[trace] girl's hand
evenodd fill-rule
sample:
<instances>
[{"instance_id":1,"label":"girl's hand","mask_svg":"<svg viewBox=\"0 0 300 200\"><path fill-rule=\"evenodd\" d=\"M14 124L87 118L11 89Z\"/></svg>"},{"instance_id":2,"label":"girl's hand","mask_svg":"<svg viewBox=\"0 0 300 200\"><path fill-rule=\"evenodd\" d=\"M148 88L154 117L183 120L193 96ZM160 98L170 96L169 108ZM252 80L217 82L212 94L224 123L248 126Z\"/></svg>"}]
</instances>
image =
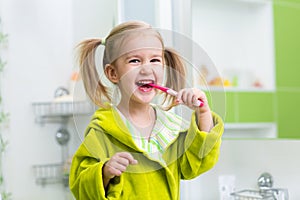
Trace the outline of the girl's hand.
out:
<instances>
[{"instance_id":1,"label":"girl's hand","mask_svg":"<svg viewBox=\"0 0 300 200\"><path fill-rule=\"evenodd\" d=\"M206 96L204 92L196 88L186 88L180 90L177 95L177 99L176 102L180 104L181 103L185 104L187 106L192 109L196 111L197 122L198 128L202 131L204 131L209 132L210 130L213 126L213 122L211 113ZM199 98L205 104L201 107L199 107L194 105Z\"/></svg>"},{"instance_id":2,"label":"girl's hand","mask_svg":"<svg viewBox=\"0 0 300 200\"><path fill-rule=\"evenodd\" d=\"M115 176L119 176L125 171L129 164L135 164L139 163L135 160L131 154L127 152L118 152L120 153L116 153L109 161L104 164L102 171L103 175L103 180L105 188L108 184L110 179L114 178Z\"/></svg>"},{"instance_id":3,"label":"girl's hand","mask_svg":"<svg viewBox=\"0 0 300 200\"><path fill-rule=\"evenodd\" d=\"M196 110L200 108L194 104L199 100L203 101L204 105L202 107L201 112L205 112L208 108L209 111L209 107L208 105L206 96L204 92L196 88L186 88L180 90L177 95L177 103L182 104L182 103L194 110Z\"/></svg>"}]
</instances>

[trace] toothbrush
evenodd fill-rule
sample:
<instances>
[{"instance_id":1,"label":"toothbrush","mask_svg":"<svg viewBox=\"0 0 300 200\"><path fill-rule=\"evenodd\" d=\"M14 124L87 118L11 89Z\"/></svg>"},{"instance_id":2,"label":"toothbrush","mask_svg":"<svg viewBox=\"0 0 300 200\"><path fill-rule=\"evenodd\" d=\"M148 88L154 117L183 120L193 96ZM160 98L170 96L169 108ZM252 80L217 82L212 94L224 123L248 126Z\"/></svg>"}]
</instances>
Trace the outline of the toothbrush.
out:
<instances>
[{"instance_id":1,"label":"toothbrush","mask_svg":"<svg viewBox=\"0 0 300 200\"><path fill-rule=\"evenodd\" d=\"M149 86L160 90L164 92L173 96L177 96L178 92L170 88L154 84L152 83L148 83L150 84L146 84ZM194 103L195 106L201 107L205 104L204 103L202 100L198 99L197 102Z\"/></svg>"}]
</instances>

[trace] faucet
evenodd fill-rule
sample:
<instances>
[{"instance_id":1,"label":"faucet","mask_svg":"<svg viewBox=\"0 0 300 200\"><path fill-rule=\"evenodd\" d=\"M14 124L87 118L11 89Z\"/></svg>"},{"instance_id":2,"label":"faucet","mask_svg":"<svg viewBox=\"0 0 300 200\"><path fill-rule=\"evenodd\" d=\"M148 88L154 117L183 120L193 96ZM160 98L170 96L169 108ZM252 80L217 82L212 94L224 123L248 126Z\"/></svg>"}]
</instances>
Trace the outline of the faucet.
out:
<instances>
[{"instance_id":1,"label":"faucet","mask_svg":"<svg viewBox=\"0 0 300 200\"><path fill-rule=\"evenodd\" d=\"M261 174L258 179L258 183L259 189L261 196L265 197L266 196L272 196L274 200L288 200L288 194L287 190L278 188L273 188L273 178L271 174L267 172L265 172Z\"/></svg>"},{"instance_id":2,"label":"faucet","mask_svg":"<svg viewBox=\"0 0 300 200\"><path fill-rule=\"evenodd\" d=\"M258 179L258 185L260 189L271 188L273 187L273 178L271 174L267 172L265 172L261 174Z\"/></svg>"}]
</instances>

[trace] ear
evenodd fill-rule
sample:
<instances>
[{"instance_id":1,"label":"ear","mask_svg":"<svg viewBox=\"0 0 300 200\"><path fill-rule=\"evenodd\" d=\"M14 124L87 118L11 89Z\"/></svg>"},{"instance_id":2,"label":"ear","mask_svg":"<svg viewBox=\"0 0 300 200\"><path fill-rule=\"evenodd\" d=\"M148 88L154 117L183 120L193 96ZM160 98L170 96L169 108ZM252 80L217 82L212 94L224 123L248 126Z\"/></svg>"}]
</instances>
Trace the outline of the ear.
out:
<instances>
[{"instance_id":1,"label":"ear","mask_svg":"<svg viewBox=\"0 0 300 200\"><path fill-rule=\"evenodd\" d=\"M119 80L117 72L115 66L110 64L108 64L106 65L104 70L105 74L110 81L115 84L119 82Z\"/></svg>"}]
</instances>

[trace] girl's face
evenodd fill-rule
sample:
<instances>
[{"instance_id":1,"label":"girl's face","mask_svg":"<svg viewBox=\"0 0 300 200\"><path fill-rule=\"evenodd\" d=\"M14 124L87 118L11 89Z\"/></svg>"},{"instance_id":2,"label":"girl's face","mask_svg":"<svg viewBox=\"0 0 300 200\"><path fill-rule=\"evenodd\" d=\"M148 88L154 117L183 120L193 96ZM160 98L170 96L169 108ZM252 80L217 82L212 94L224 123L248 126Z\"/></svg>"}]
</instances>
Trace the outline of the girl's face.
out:
<instances>
[{"instance_id":1,"label":"girl's face","mask_svg":"<svg viewBox=\"0 0 300 200\"><path fill-rule=\"evenodd\" d=\"M116 82L120 89L123 101L127 101L131 103L140 103L138 104L150 103L154 97L156 93L154 89L150 87L144 85L148 83L152 83L161 84L163 80L163 56L162 45L160 41L157 37L146 35L142 35L132 39L125 44L126 51L128 49L125 54L120 57L115 61L113 66L115 70Z\"/></svg>"}]
</instances>

